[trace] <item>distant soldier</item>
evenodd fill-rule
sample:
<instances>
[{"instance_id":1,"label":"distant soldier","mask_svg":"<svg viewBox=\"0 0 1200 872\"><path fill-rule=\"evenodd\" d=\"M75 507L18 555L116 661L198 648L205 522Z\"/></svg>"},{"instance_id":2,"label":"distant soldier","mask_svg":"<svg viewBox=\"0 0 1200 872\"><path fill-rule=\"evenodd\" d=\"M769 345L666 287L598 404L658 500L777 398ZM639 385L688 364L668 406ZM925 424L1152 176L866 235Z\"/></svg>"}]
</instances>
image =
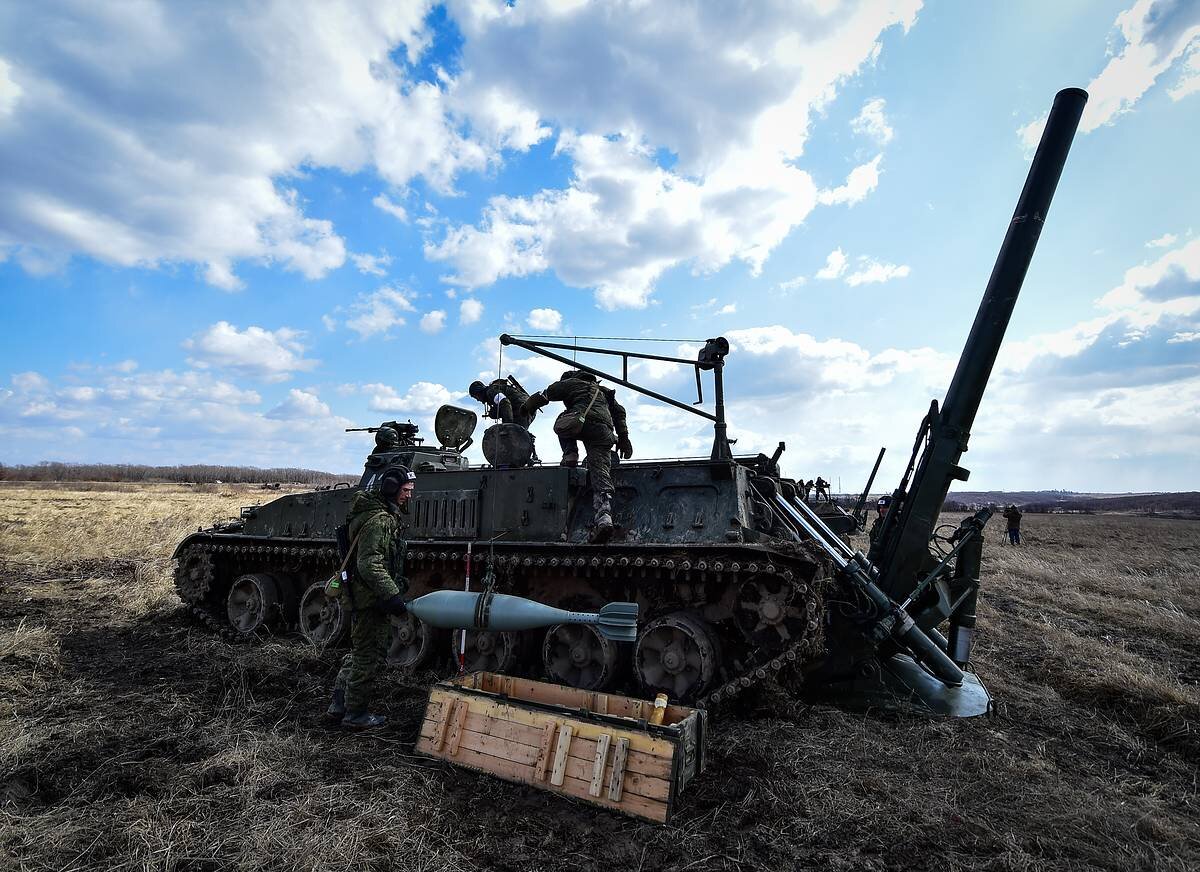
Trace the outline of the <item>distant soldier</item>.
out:
<instances>
[{"instance_id":1,"label":"distant soldier","mask_svg":"<svg viewBox=\"0 0 1200 872\"><path fill-rule=\"evenodd\" d=\"M405 614L404 594L409 586L404 571L406 544L399 536L399 514L405 511L413 493L416 475L405 466L394 463L379 476L372 487L356 493L348 515L348 533L351 543L351 564L355 571L347 593L352 615L351 639L353 651L346 655L336 679L331 702L326 713L327 719L349 729L364 730L384 726L386 718L367 711L376 676L384 665L391 634L389 616Z\"/></svg>"},{"instance_id":2,"label":"distant soldier","mask_svg":"<svg viewBox=\"0 0 1200 872\"><path fill-rule=\"evenodd\" d=\"M516 424L528 429L536 415L536 409L527 413L524 408L529 399L529 395L511 375L506 379L497 379L486 385L480 381L473 382L468 389L471 397L484 404L487 408L486 416L504 423Z\"/></svg>"},{"instance_id":3,"label":"distant soldier","mask_svg":"<svg viewBox=\"0 0 1200 872\"><path fill-rule=\"evenodd\" d=\"M1022 516L1022 512L1014 505L1009 505L1004 512L1002 516L1006 519L1007 525L1007 532L1010 545L1017 546L1021 545L1020 538L1020 525Z\"/></svg>"},{"instance_id":4,"label":"distant soldier","mask_svg":"<svg viewBox=\"0 0 1200 872\"><path fill-rule=\"evenodd\" d=\"M572 370L564 373L561 379L545 389L532 395L524 405L524 411L531 416L551 401L562 401L567 408L556 420L554 428L563 451L561 466L577 466L579 461L578 441L583 441L593 496L594 519L590 541L596 543L607 542L614 530L612 511L613 486L610 453L615 442L620 458L629 459L633 451L628 432L625 409L615 398L615 390L600 386L593 374Z\"/></svg>"},{"instance_id":5,"label":"distant soldier","mask_svg":"<svg viewBox=\"0 0 1200 872\"><path fill-rule=\"evenodd\" d=\"M879 498L877 502L877 516L872 525L869 532L870 543L874 544L882 528L884 519L891 502L891 497L886 495Z\"/></svg>"},{"instance_id":6,"label":"distant soldier","mask_svg":"<svg viewBox=\"0 0 1200 872\"><path fill-rule=\"evenodd\" d=\"M815 501L819 502L823 497L826 502L831 502L828 490L830 483L824 480L822 477L818 476L815 483L816 491L816 496Z\"/></svg>"},{"instance_id":7,"label":"distant soldier","mask_svg":"<svg viewBox=\"0 0 1200 872\"><path fill-rule=\"evenodd\" d=\"M815 483L811 480L806 481L800 478L798 485L801 491L803 501L806 503L809 501L812 488Z\"/></svg>"}]
</instances>

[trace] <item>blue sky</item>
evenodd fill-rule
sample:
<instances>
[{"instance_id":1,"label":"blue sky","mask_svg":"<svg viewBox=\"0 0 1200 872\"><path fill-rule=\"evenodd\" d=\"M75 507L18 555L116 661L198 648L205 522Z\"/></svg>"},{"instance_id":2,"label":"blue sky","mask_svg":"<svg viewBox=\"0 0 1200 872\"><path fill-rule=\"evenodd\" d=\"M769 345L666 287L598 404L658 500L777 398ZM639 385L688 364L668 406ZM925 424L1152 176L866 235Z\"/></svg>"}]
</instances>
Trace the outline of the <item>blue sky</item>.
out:
<instances>
[{"instance_id":1,"label":"blue sky","mask_svg":"<svg viewBox=\"0 0 1200 872\"><path fill-rule=\"evenodd\" d=\"M1123 491L1200 489L1200 181L1194 144L1200 137L1200 4L1191 0L978 4L911 0L752 4L516 3L39 4L0 9L0 461L215 462L354 470L370 442L344 427L409 417L427 430L441 403L469 405L465 385L496 368L500 332L671 339L635 347L688 356L706 336L729 336L729 418L740 451L768 450L786 440L785 472L860 486L880 445L890 448L880 482L895 481L927 402L943 395L1016 201L1044 115L1060 87L1086 87L1092 95L965 458L973 488ZM701 420L626 394L638 457L706 453L712 436ZM546 385L562 367L509 351L503 363L531 389ZM689 398L691 372L646 366L638 374L654 387ZM553 455L548 415L534 428Z\"/></svg>"}]
</instances>

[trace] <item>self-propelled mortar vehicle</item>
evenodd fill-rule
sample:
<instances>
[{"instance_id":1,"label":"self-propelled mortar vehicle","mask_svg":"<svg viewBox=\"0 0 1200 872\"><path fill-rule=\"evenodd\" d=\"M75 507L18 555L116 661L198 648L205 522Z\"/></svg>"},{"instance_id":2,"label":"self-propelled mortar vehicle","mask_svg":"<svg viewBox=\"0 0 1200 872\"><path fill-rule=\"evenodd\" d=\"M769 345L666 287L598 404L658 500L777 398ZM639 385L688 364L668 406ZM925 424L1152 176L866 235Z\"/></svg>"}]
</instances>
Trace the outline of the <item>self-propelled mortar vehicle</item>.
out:
<instances>
[{"instance_id":1,"label":"self-propelled mortar vehicle","mask_svg":"<svg viewBox=\"0 0 1200 872\"><path fill-rule=\"evenodd\" d=\"M493 589L565 608L589 610L612 601L637 602L642 619L635 643L616 643L585 625L558 625L534 632L471 632L451 640L409 615L397 623L390 656L405 670L444 663L461 651L465 668L536 675L595 691L630 683L686 701L712 705L776 673L800 680L808 687L849 692L871 699L897 690L943 713L974 714L987 708L987 693L969 668L987 510L966 518L947 539L934 539L938 516L951 483L969 476L959 463L1083 109L1087 93L1072 88L1059 92L945 400L932 403L919 428L908 466L867 554L851 549L845 536L854 522L843 512L817 514L781 470L782 442L772 454L734 454L726 430L722 377L730 345L722 338L709 340L695 360L502 336L500 342L548 357L712 421L715 439L708 457L624 462L614 465L616 536L604 545L588 543L591 498L585 469L535 463L496 448L510 442L492 437L491 463L473 467L462 454L477 424L474 412L443 406L434 425L438 447L424 444L413 424L393 424L401 440L370 456L357 487L287 495L185 539L175 551L178 593L197 615L220 631L242 635L293 628L317 644L331 643L342 634L347 616L320 589L338 562L333 529L344 520L351 497L392 461L404 462L420 474L406 526L407 572L413 597L437 589ZM711 377L714 403L712 413L647 389L629 380L629 360L649 357L694 367L697 387ZM620 358L620 373L610 373L558 354L568 349Z\"/></svg>"}]
</instances>

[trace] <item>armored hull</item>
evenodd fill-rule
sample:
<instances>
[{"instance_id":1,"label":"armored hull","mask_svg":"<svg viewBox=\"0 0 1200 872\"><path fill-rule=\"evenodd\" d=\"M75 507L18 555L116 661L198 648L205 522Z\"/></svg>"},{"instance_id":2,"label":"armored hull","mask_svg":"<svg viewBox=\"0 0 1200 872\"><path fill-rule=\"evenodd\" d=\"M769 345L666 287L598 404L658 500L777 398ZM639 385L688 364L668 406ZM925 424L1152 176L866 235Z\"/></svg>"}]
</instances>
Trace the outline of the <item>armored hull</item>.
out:
<instances>
[{"instance_id":1,"label":"armored hull","mask_svg":"<svg viewBox=\"0 0 1200 872\"><path fill-rule=\"evenodd\" d=\"M776 518L755 489L763 484L762 458L624 463L614 467L616 538L603 545L588 545L591 499L585 470L551 465L504 469L459 465L456 454L441 451L435 466L418 449L372 459L359 487L369 482L371 471L393 460L436 467L421 471L405 523L406 571L413 597L438 589L492 588L563 608L591 610L614 600L638 602L642 619L638 641L630 646L604 639L590 627L562 625L539 631L487 633L467 631L466 643L409 618L397 621L391 652L393 664L409 671L448 664L459 653L466 668L542 677L592 690L636 688L694 701L732 693L788 665L802 666L820 658L823 634L823 593L830 566L817 549L776 538ZM322 596L321 586L339 565L334 534L358 488L288 495L243 511L241 519L190 535L176 549L178 593L202 620L233 638L296 630L317 644L335 644L344 633L347 618L339 604ZM795 493L786 480L775 480L781 491Z\"/></svg>"}]
</instances>

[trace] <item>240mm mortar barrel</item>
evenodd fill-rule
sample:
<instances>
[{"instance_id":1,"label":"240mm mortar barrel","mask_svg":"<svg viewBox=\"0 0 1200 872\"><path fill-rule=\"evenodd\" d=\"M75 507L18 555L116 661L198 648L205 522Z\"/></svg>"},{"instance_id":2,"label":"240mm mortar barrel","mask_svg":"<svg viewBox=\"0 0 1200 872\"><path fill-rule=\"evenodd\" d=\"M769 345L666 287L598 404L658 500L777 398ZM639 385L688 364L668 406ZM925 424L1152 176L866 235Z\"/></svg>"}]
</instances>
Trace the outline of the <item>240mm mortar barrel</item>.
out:
<instances>
[{"instance_id":1,"label":"240mm mortar barrel","mask_svg":"<svg viewBox=\"0 0 1200 872\"><path fill-rule=\"evenodd\" d=\"M409 612L430 626L445 629L472 629L492 631L518 631L563 624L579 624L594 625L600 634L609 640L631 642L636 641L638 609L637 603L610 603L595 613L570 611L553 607L525 598L504 594L446 590L439 590L421 596L408 604Z\"/></svg>"}]
</instances>

